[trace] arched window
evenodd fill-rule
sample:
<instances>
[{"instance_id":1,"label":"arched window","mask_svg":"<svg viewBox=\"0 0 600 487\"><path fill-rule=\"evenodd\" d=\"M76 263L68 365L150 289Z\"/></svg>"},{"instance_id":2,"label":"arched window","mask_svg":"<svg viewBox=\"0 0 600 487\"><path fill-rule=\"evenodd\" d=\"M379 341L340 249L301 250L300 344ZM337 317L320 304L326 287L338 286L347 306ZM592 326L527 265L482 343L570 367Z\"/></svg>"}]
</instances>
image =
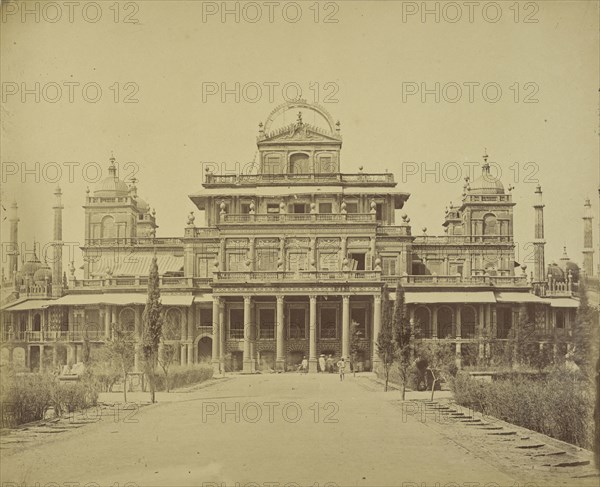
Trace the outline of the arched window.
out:
<instances>
[{"instance_id":1,"label":"arched window","mask_svg":"<svg viewBox=\"0 0 600 487\"><path fill-rule=\"evenodd\" d=\"M169 340L179 340L181 337L181 314L180 309L172 308L167 311L164 323L163 334L164 339Z\"/></svg>"},{"instance_id":2,"label":"arched window","mask_svg":"<svg viewBox=\"0 0 600 487\"><path fill-rule=\"evenodd\" d=\"M470 306L465 306L461 311L461 338L475 338L476 320L476 313L474 309Z\"/></svg>"},{"instance_id":3,"label":"arched window","mask_svg":"<svg viewBox=\"0 0 600 487\"><path fill-rule=\"evenodd\" d=\"M417 336L425 338L430 338L432 334L430 312L428 308L423 306L419 306L415 311L414 319L415 321L415 328L417 331Z\"/></svg>"},{"instance_id":4,"label":"arched window","mask_svg":"<svg viewBox=\"0 0 600 487\"><path fill-rule=\"evenodd\" d=\"M437 320L438 334L437 333L438 338L450 338L454 336L453 314L452 309L446 306L438 308Z\"/></svg>"},{"instance_id":5,"label":"arched window","mask_svg":"<svg viewBox=\"0 0 600 487\"><path fill-rule=\"evenodd\" d=\"M101 223L102 231L102 238L106 239L109 238L116 238L116 229L114 219L112 216L105 216L102 220L102 225Z\"/></svg>"},{"instance_id":6,"label":"arched window","mask_svg":"<svg viewBox=\"0 0 600 487\"><path fill-rule=\"evenodd\" d=\"M497 220L495 215L491 214L486 214L483 219L483 235L498 235L497 226Z\"/></svg>"}]
</instances>

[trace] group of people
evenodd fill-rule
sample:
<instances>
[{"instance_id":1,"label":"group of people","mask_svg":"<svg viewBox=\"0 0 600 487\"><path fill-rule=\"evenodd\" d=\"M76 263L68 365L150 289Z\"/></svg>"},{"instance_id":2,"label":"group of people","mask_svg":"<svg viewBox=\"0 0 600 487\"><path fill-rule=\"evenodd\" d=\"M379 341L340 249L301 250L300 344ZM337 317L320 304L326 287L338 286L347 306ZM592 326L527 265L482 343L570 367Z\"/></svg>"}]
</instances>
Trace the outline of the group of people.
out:
<instances>
[{"instance_id":1,"label":"group of people","mask_svg":"<svg viewBox=\"0 0 600 487\"><path fill-rule=\"evenodd\" d=\"M341 357L336 364L331 354L326 357L321 353L317 363L318 364L317 371L320 372L334 373L336 368L340 376L340 380L344 381L344 375L347 370L352 371L352 365L351 361ZM298 370L303 373L308 373L308 361L306 356L304 356Z\"/></svg>"}]
</instances>

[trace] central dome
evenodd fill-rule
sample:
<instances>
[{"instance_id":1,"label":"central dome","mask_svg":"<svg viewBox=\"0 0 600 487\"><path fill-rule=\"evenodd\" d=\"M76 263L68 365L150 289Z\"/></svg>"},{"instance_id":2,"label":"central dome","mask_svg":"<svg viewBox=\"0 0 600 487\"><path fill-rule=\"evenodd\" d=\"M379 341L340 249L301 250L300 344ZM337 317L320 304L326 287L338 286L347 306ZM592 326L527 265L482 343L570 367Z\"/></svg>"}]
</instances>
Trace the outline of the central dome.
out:
<instances>
[{"instance_id":1,"label":"central dome","mask_svg":"<svg viewBox=\"0 0 600 487\"><path fill-rule=\"evenodd\" d=\"M123 197L129 195L129 187L125 182L119 179L116 173L115 159L111 157L110 161L111 163L109 167L109 175L100 182L97 188L94 192L94 196L107 197Z\"/></svg>"},{"instance_id":2,"label":"central dome","mask_svg":"<svg viewBox=\"0 0 600 487\"><path fill-rule=\"evenodd\" d=\"M482 167L482 174L472 182L469 185L469 189L471 193L482 194L504 194L504 187L501 181L490 173L490 165L486 162Z\"/></svg>"}]
</instances>

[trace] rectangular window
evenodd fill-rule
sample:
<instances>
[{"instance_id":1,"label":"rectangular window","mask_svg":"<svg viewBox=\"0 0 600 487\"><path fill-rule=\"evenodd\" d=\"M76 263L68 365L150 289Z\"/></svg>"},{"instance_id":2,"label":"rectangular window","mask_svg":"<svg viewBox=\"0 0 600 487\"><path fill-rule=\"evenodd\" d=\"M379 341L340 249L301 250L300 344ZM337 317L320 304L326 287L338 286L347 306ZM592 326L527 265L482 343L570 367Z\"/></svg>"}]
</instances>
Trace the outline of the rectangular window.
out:
<instances>
[{"instance_id":1,"label":"rectangular window","mask_svg":"<svg viewBox=\"0 0 600 487\"><path fill-rule=\"evenodd\" d=\"M304 252L288 252L287 257L287 270L294 272L299 271L303 271L307 270L307 254Z\"/></svg>"},{"instance_id":2,"label":"rectangular window","mask_svg":"<svg viewBox=\"0 0 600 487\"><path fill-rule=\"evenodd\" d=\"M336 253L332 252L319 252L319 271L335 271L339 270L338 255L336 251Z\"/></svg>"},{"instance_id":3,"label":"rectangular window","mask_svg":"<svg viewBox=\"0 0 600 487\"><path fill-rule=\"evenodd\" d=\"M332 203L319 203L319 213L330 214L332 213Z\"/></svg>"},{"instance_id":4,"label":"rectangular window","mask_svg":"<svg viewBox=\"0 0 600 487\"><path fill-rule=\"evenodd\" d=\"M332 307L321 307L320 310L320 339L333 339L337 338L337 312L336 308Z\"/></svg>"},{"instance_id":5,"label":"rectangular window","mask_svg":"<svg viewBox=\"0 0 600 487\"><path fill-rule=\"evenodd\" d=\"M267 213L272 214L278 214L279 212L279 204L275 203L268 203L267 206Z\"/></svg>"},{"instance_id":6,"label":"rectangular window","mask_svg":"<svg viewBox=\"0 0 600 487\"><path fill-rule=\"evenodd\" d=\"M229 339L244 339L244 309L233 308L229 310Z\"/></svg>"},{"instance_id":7,"label":"rectangular window","mask_svg":"<svg viewBox=\"0 0 600 487\"><path fill-rule=\"evenodd\" d=\"M249 214L250 210L250 204L248 203L242 203L241 206L241 213L244 214Z\"/></svg>"},{"instance_id":8,"label":"rectangular window","mask_svg":"<svg viewBox=\"0 0 600 487\"><path fill-rule=\"evenodd\" d=\"M197 261L198 268L197 269L197 276L203 278L207 278L212 277L213 264L213 260L209 257L199 257Z\"/></svg>"},{"instance_id":9,"label":"rectangular window","mask_svg":"<svg viewBox=\"0 0 600 487\"><path fill-rule=\"evenodd\" d=\"M278 250L276 249L256 249L256 271L277 271Z\"/></svg>"},{"instance_id":10,"label":"rectangular window","mask_svg":"<svg viewBox=\"0 0 600 487\"><path fill-rule=\"evenodd\" d=\"M349 214L354 214L358 213L358 203L356 202L346 202L346 212Z\"/></svg>"},{"instance_id":11,"label":"rectangular window","mask_svg":"<svg viewBox=\"0 0 600 487\"><path fill-rule=\"evenodd\" d=\"M376 203L376 220L379 221L383 221L384 219L384 213L383 204L381 203Z\"/></svg>"},{"instance_id":12,"label":"rectangular window","mask_svg":"<svg viewBox=\"0 0 600 487\"><path fill-rule=\"evenodd\" d=\"M275 337L276 324L275 315L275 309L269 308L260 308L259 311L259 331L261 339L274 339Z\"/></svg>"},{"instance_id":13,"label":"rectangular window","mask_svg":"<svg viewBox=\"0 0 600 487\"><path fill-rule=\"evenodd\" d=\"M296 203L292 205L293 213L304 214L302 213L307 213L306 209L307 207L307 205L303 203Z\"/></svg>"},{"instance_id":14,"label":"rectangular window","mask_svg":"<svg viewBox=\"0 0 600 487\"><path fill-rule=\"evenodd\" d=\"M289 315L289 338L294 339L306 339L306 312L305 308L291 307Z\"/></svg>"},{"instance_id":15,"label":"rectangular window","mask_svg":"<svg viewBox=\"0 0 600 487\"><path fill-rule=\"evenodd\" d=\"M382 269L382 274L386 276L392 276L396 275L396 261L397 261L396 257L382 257L381 261Z\"/></svg>"},{"instance_id":16,"label":"rectangular window","mask_svg":"<svg viewBox=\"0 0 600 487\"><path fill-rule=\"evenodd\" d=\"M234 253L232 252L227 254L227 265L228 263L227 269L228 271L237 272L241 272L245 271L245 254L238 252Z\"/></svg>"},{"instance_id":17,"label":"rectangular window","mask_svg":"<svg viewBox=\"0 0 600 487\"><path fill-rule=\"evenodd\" d=\"M210 327L212 330L212 308L205 307L201 307L200 309L200 313L199 320L200 318L200 323L199 323L201 327Z\"/></svg>"}]
</instances>

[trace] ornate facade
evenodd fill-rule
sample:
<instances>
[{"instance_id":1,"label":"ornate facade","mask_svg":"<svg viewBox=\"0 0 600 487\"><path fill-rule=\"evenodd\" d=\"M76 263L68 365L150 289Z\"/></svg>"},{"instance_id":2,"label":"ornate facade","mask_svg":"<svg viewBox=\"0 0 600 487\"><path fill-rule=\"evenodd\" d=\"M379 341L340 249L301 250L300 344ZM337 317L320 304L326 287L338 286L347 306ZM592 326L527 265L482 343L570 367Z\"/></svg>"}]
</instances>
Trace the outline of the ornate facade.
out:
<instances>
[{"instance_id":1,"label":"ornate facade","mask_svg":"<svg viewBox=\"0 0 600 487\"><path fill-rule=\"evenodd\" d=\"M156 238L156 214L137 194L136 180L129 184L119 179L112 157L108 177L85 199L84 278L76 278L72 263L68 278L62 276L62 209L60 188L55 193L55 256L51 269L33 255L18 269L18 220L15 203L11 220L11 242L15 242L3 295L3 359L20 362L32 369L80 360L84 337L99 345L111 334L111 323L126 324L140 339L149 265L153 255L157 255L165 317L163 342L176 344L180 364L209 360L217 371L289 370L307 356L310 370L315 372L319 355L349 356L351 329L358 331L358 368L372 369L378 361L375 345L382 322L382 292L386 284L392 298L397 285L401 283L417 338L451 343L459 364L492 355L494 344L508 340L510 331L525 320L551 335L567 334L578 301L572 298L574 283L570 271L560 280L545 276L542 190L536 189L533 272L527 277L526 268L515 262L512 197L500 181L491 176L486 155L480 177L463 185L461 203L446 209L442 236L430 236L425 228L415 236L408 216L401 212L410 195L397 186L392 173L342 173L340 126L324 108L301 101L278 106L258 128L258 164L234 176L206 172L201 190L189 196L201 214L199 223L192 212L181 237Z\"/></svg>"}]
</instances>

